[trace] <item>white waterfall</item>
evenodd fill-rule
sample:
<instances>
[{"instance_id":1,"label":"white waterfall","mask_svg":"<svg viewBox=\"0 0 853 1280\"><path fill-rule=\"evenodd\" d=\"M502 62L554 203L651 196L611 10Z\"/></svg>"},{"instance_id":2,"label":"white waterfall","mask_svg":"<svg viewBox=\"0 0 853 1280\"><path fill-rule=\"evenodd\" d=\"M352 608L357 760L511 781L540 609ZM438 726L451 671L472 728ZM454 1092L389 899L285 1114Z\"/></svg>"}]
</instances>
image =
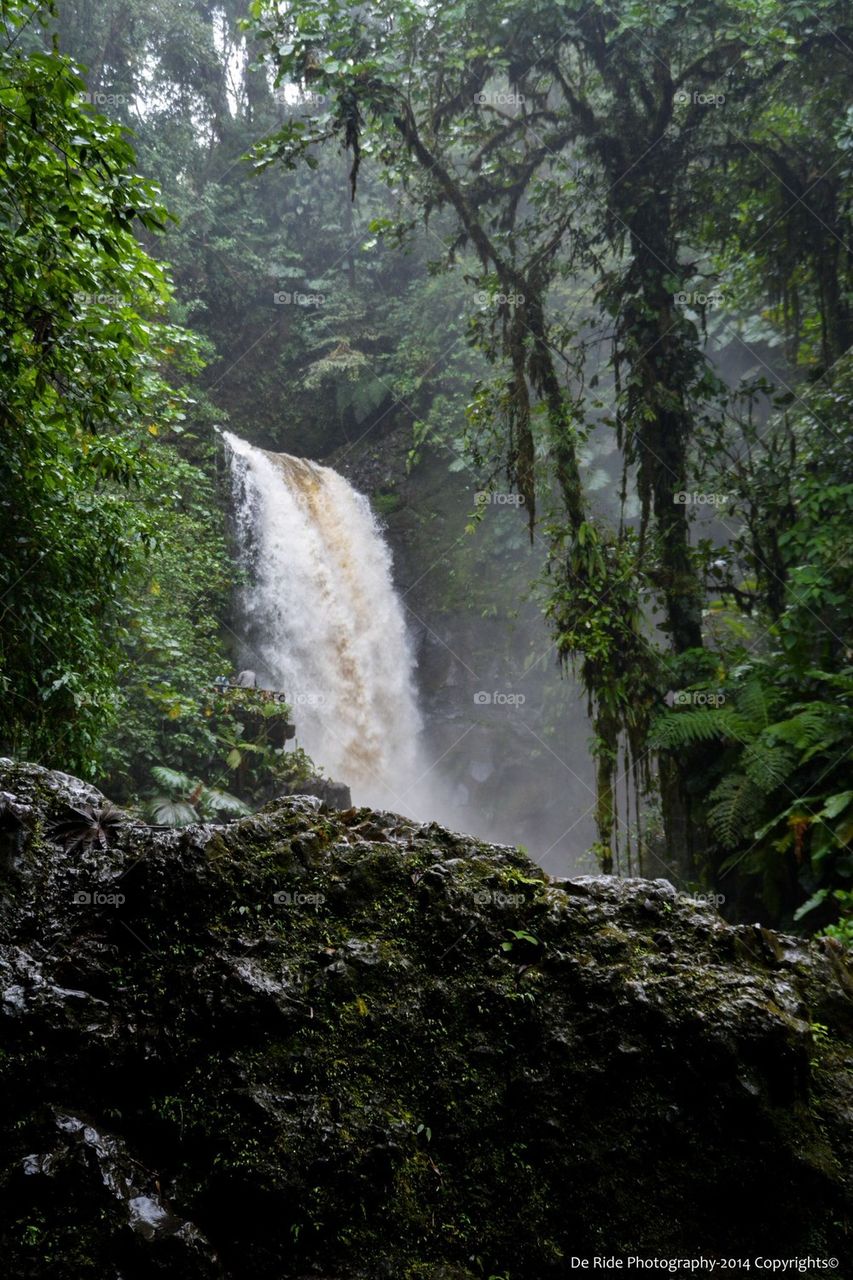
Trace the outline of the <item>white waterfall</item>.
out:
<instances>
[{"instance_id":1,"label":"white waterfall","mask_svg":"<svg viewBox=\"0 0 853 1280\"><path fill-rule=\"evenodd\" d=\"M329 776L350 785L355 802L421 815L419 776L426 772L419 760L420 721L413 678L414 662L402 605L392 583L390 553L366 498L332 469L282 453L267 452L225 432L231 470L238 538L246 581L242 589L243 664L256 672L259 685L284 692L293 710L299 743Z\"/></svg>"}]
</instances>

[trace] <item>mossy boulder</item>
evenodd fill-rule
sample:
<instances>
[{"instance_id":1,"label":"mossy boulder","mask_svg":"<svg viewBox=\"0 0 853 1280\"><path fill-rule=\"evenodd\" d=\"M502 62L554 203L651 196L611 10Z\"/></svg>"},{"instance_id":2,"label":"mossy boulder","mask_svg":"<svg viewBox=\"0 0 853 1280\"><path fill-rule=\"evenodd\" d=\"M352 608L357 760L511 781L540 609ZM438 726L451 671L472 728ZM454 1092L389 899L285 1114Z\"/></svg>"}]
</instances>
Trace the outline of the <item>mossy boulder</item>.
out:
<instances>
[{"instance_id":1,"label":"mossy boulder","mask_svg":"<svg viewBox=\"0 0 853 1280\"><path fill-rule=\"evenodd\" d=\"M853 1156L853 982L837 943L808 944L752 927L734 928L663 881L550 880L521 853L382 812L323 812L316 797L289 797L238 823L162 832L131 821L104 827L81 817L79 839L69 840L70 805L98 810L102 796L60 773L0 763L0 1046L0 1250L6 1275L57 1280L209 1280L473 1280L477 1277L541 1280L572 1275L570 1257L835 1257L840 1277L849 1258Z\"/></svg>"}]
</instances>

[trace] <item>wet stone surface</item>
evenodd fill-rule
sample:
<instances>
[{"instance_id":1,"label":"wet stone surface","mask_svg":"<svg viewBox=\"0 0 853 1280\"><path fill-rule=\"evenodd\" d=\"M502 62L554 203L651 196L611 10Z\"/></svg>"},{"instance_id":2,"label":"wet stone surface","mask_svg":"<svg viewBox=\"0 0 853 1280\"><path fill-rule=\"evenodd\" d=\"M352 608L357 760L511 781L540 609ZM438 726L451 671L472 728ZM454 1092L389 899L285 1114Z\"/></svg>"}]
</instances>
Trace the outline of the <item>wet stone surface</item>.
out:
<instances>
[{"instance_id":1,"label":"wet stone surface","mask_svg":"<svg viewBox=\"0 0 853 1280\"><path fill-rule=\"evenodd\" d=\"M385 812L321 810L316 798L285 797L241 822L168 831L125 820L93 821L106 805L99 792L65 775L0 761L0 1253L8 1276L57 1280L207 1280L466 1280L489 1275L538 1280L567 1275L571 1255L849 1256L853 1151L853 980L835 943L807 943L752 926L729 927L710 907L676 894L667 881L550 880L522 854Z\"/></svg>"}]
</instances>

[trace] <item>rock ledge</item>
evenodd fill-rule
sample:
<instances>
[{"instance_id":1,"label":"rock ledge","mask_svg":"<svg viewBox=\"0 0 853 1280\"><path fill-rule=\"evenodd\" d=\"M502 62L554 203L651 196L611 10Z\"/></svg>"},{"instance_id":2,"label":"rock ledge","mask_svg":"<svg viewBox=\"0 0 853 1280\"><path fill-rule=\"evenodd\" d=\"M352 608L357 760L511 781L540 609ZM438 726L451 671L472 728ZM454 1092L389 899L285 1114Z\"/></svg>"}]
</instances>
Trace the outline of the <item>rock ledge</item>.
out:
<instances>
[{"instance_id":1,"label":"rock ledge","mask_svg":"<svg viewBox=\"0 0 853 1280\"><path fill-rule=\"evenodd\" d=\"M667 882L590 877L552 882L522 854L382 812L319 812L315 798L285 798L242 822L170 832L128 822L68 834L74 808L102 806L99 792L60 773L0 761L0 1181L0 1251L8 1276L57 1280L309 1280L474 1280L479 1277L543 1280L569 1275L569 1256L835 1257L844 1276L853 1216L853 980L836 944L808 944L755 927L730 928L710 909L677 893Z\"/></svg>"}]
</instances>

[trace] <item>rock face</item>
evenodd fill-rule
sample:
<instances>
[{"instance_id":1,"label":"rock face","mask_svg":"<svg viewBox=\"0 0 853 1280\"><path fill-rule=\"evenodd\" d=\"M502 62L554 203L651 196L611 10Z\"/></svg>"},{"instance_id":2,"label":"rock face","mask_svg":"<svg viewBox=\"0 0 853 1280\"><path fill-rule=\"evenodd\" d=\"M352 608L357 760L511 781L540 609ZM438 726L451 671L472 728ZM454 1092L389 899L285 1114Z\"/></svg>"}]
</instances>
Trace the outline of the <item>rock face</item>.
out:
<instances>
[{"instance_id":1,"label":"rock face","mask_svg":"<svg viewBox=\"0 0 853 1280\"><path fill-rule=\"evenodd\" d=\"M335 810L342 810L350 808L352 804L350 789L346 784L321 777L314 777L301 784L299 793L318 797L324 809Z\"/></svg>"},{"instance_id":2,"label":"rock face","mask_svg":"<svg viewBox=\"0 0 853 1280\"><path fill-rule=\"evenodd\" d=\"M663 881L549 880L519 852L367 810L323 813L316 797L289 797L238 823L171 832L83 817L76 833L69 804L98 812L102 796L62 774L0 762L0 1028L0 1249L4 1276L58 1280L308 1280L473 1280L477 1277L546 1280L571 1274L570 1257L836 1257L826 1275L849 1276L853 1135L851 1096L853 986L841 951L746 927L734 928Z\"/></svg>"}]
</instances>

